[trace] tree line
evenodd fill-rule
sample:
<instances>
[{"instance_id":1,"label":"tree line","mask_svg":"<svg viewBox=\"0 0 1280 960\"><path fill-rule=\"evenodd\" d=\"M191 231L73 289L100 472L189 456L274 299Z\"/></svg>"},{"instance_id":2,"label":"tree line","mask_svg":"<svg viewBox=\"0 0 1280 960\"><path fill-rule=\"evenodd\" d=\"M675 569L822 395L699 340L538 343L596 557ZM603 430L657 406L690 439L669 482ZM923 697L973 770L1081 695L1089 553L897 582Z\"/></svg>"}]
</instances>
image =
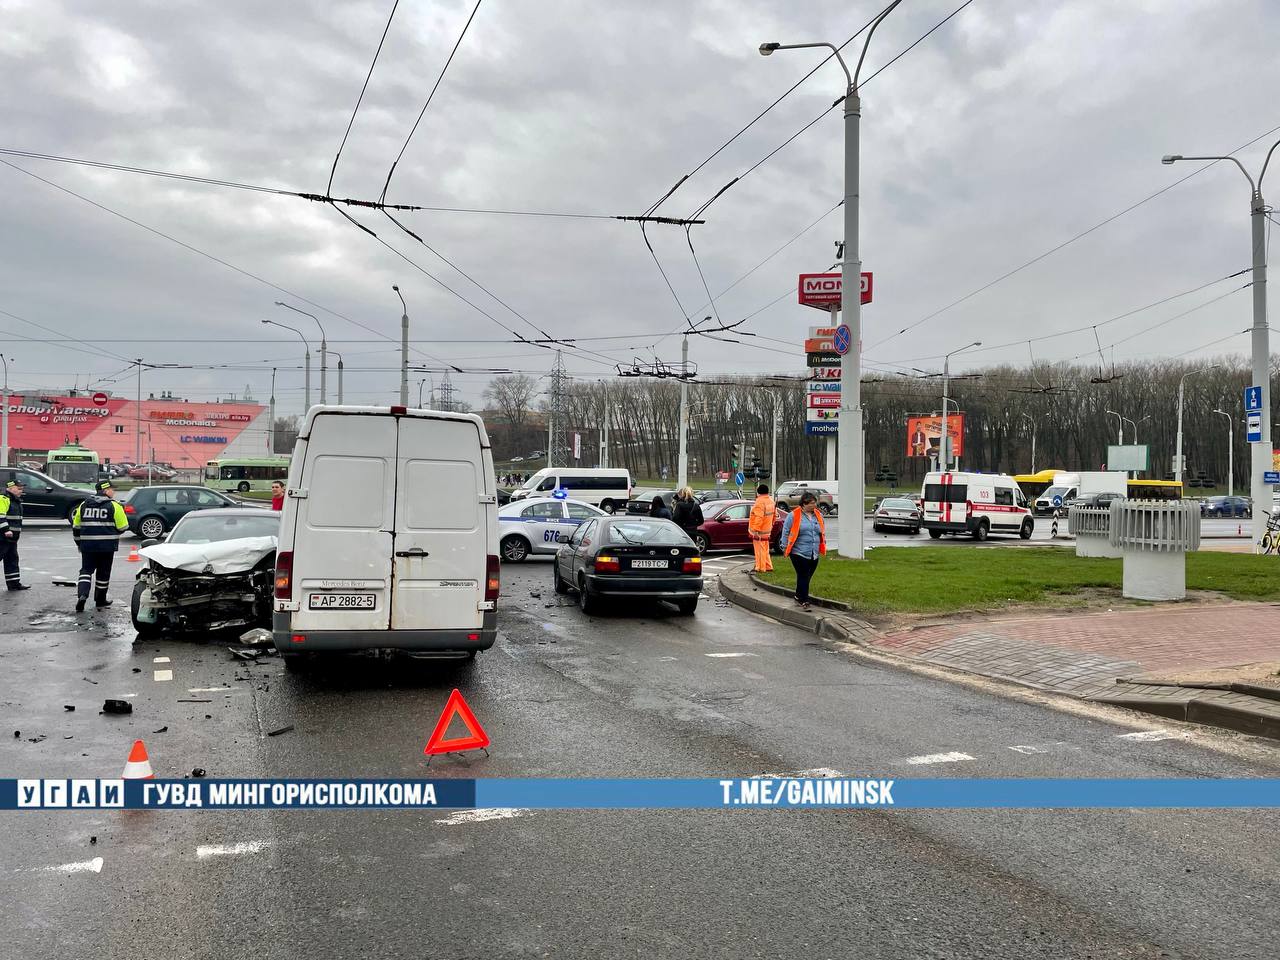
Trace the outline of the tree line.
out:
<instances>
[{"instance_id":1,"label":"tree line","mask_svg":"<svg viewBox=\"0 0 1280 960\"><path fill-rule=\"evenodd\" d=\"M963 468L1012 473L1030 473L1033 433L1035 442L1035 469L1101 469L1120 434L1122 416L1124 444L1138 443L1149 447L1148 478L1171 476L1176 443L1178 385L1184 382L1183 439L1187 477L1202 474L1225 486L1229 434L1237 489L1248 489L1249 445L1245 442L1242 393L1252 380L1248 363L1232 356L1214 361L1138 361L1107 367L1061 364L975 368L951 379L950 398L965 417ZM796 377L743 377L691 383L688 445L691 475L705 477L729 467L738 443L769 468L777 420L777 478L819 478L824 476L825 438L804 436L807 385ZM657 477L664 466L673 478L677 468L680 384L674 379L628 378L572 384L567 399L567 432L581 434L581 458L575 462L567 450L558 453L563 464L597 465L604 423L609 423L609 462L642 477ZM864 377L862 388L868 471L890 470L904 482L919 481L929 466L927 459L907 456L906 420L909 415L941 413L941 377L874 375ZM499 463L546 448L547 403L535 401L542 388L536 379L522 375L498 376L486 391L486 419Z\"/></svg>"}]
</instances>

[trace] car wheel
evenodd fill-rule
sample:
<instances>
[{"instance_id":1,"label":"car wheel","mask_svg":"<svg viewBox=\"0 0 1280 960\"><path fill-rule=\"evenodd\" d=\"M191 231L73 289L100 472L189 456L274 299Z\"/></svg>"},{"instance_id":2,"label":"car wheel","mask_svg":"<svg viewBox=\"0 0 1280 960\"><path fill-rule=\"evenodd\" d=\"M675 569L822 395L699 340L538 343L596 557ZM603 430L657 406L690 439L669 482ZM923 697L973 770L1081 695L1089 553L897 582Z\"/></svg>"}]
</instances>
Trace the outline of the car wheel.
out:
<instances>
[{"instance_id":1,"label":"car wheel","mask_svg":"<svg viewBox=\"0 0 1280 960\"><path fill-rule=\"evenodd\" d=\"M693 598L683 599L676 601L676 606L681 615L693 615L696 611L698 604L699 598L695 597Z\"/></svg>"},{"instance_id":2,"label":"car wheel","mask_svg":"<svg viewBox=\"0 0 1280 960\"><path fill-rule=\"evenodd\" d=\"M148 516L139 521L138 526L138 533L142 539L158 539L164 535L165 531L165 525L163 519L158 516Z\"/></svg>"},{"instance_id":3,"label":"car wheel","mask_svg":"<svg viewBox=\"0 0 1280 960\"><path fill-rule=\"evenodd\" d=\"M1033 522L1029 519L1025 519L1020 529L1019 535L1022 540L1028 540L1031 538L1033 531Z\"/></svg>"},{"instance_id":4,"label":"car wheel","mask_svg":"<svg viewBox=\"0 0 1280 960\"><path fill-rule=\"evenodd\" d=\"M975 541L982 542L988 540L989 528L988 522L985 519L980 521L973 531L972 536Z\"/></svg>"},{"instance_id":5,"label":"car wheel","mask_svg":"<svg viewBox=\"0 0 1280 960\"><path fill-rule=\"evenodd\" d=\"M694 537L694 541L700 553L704 554L708 552L712 549L712 544L708 536L703 533L697 533Z\"/></svg>"},{"instance_id":6,"label":"car wheel","mask_svg":"<svg viewBox=\"0 0 1280 960\"><path fill-rule=\"evenodd\" d=\"M617 505L612 501L606 500L601 502L600 506L601 510L607 514L612 515L617 511Z\"/></svg>"},{"instance_id":7,"label":"car wheel","mask_svg":"<svg viewBox=\"0 0 1280 960\"><path fill-rule=\"evenodd\" d=\"M591 615L598 611L599 603L598 598L592 595L587 588L584 578L580 578L578 586L579 607L584 614Z\"/></svg>"},{"instance_id":8,"label":"car wheel","mask_svg":"<svg viewBox=\"0 0 1280 960\"><path fill-rule=\"evenodd\" d=\"M238 492L242 493L246 493L250 491L250 484L242 481L238 484L237 488Z\"/></svg>"},{"instance_id":9,"label":"car wheel","mask_svg":"<svg viewBox=\"0 0 1280 960\"><path fill-rule=\"evenodd\" d=\"M873 522L873 532L881 532L881 525Z\"/></svg>"},{"instance_id":10,"label":"car wheel","mask_svg":"<svg viewBox=\"0 0 1280 960\"><path fill-rule=\"evenodd\" d=\"M919 526L911 528L910 533L913 536L918 536L922 529Z\"/></svg>"},{"instance_id":11,"label":"car wheel","mask_svg":"<svg viewBox=\"0 0 1280 960\"><path fill-rule=\"evenodd\" d=\"M832 509L830 505L823 503L819 503L816 508L819 513L826 517L831 515Z\"/></svg>"},{"instance_id":12,"label":"car wheel","mask_svg":"<svg viewBox=\"0 0 1280 960\"><path fill-rule=\"evenodd\" d=\"M530 545L523 537L512 535L503 539L501 543L501 555L503 560L511 562L524 562L530 553Z\"/></svg>"},{"instance_id":13,"label":"car wheel","mask_svg":"<svg viewBox=\"0 0 1280 960\"><path fill-rule=\"evenodd\" d=\"M562 595L568 592L569 586L560 575L558 559L553 558L553 589L556 594Z\"/></svg>"},{"instance_id":14,"label":"car wheel","mask_svg":"<svg viewBox=\"0 0 1280 960\"><path fill-rule=\"evenodd\" d=\"M140 620L141 602L142 596L148 586L143 581L139 580L134 583L130 606L132 623L135 630L140 636L149 637L159 633L159 628L157 624Z\"/></svg>"},{"instance_id":15,"label":"car wheel","mask_svg":"<svg viewBox=\"0 0 1280 960\"><path fill-rule=\"evenodd\" d=\"M934 540L939 540L942 535L942 531L935 529L930 529L929 534L930 538Z\"/></svg>"}]
</instances>

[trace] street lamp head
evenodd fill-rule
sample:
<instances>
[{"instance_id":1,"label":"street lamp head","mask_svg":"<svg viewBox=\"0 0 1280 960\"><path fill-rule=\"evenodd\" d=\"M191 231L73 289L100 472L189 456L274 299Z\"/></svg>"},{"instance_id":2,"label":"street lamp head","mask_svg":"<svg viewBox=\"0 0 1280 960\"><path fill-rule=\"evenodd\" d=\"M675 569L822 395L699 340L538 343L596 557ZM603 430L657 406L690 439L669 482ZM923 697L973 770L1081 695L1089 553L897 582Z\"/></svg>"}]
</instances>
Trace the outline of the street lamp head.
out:
<instances>
[{"instance_id":1,"label":"street lamp head","mask_svg":"<svg viewBox=\"0 0 1280 960\"><path fill-rule=\"evenodd\" d=\"M281 306L287 306L286 304L281 301L276 300L278 301L274 301L274 305Z\"/></svg>"},{"instance_id":2,"label":"street lamp head","mask_svg":"<svg viewBox=\"0 0 1280 960\"><path fill-rule=\"evenodd\" d=\"M267 319L261 319L260 323L267 324L271 324L272 322L271 320Z\"/></svg>"},{"instance_id":3,"label":"street lamp head","mask_svg":"<svg viewBox=\"0 0 1280 960\"><path fill-rule=\"evenodd\" d=\"M1162 164L1166 165L1170 165L1177 161L1183 159L1182 155L1164 155L1161 160Z\"/></svg>"},{"instance_id":4,"label":"street lamp head","mask_svg":"<svg viewBox=\"0 0 1280 960\"><path fill-rule=\"evenodd\" d=\"M394 284L392 286L393 291L399 292L399 288L398 285Z\"/></svg>"},{"instance_id":5,"label":"street lamp head","mask_svg":"<svg viewBox=\"0 0 1280 960\"><path fill-rule=\"evenodd\" d=\"M766 43L762 43L759 47L759 53L763 56L768 56L781 47L780 43L774 42L768 42Z\"/></svg>"}]
</instances>

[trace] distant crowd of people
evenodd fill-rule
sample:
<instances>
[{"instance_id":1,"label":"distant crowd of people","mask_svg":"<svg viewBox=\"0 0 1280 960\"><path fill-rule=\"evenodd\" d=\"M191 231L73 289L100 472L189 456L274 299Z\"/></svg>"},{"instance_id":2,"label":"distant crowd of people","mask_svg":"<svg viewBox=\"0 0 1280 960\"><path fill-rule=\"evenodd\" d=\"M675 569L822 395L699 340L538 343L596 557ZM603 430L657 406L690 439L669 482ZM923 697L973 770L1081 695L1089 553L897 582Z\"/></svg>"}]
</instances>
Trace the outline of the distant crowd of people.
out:
<instances>
[{"instance_id":1,"label":"distant crowd of people","mask_svg":"<svg viewBox=\"0 0 1280 960\"><path fill-rule=\"evenodd\" d=\"M531 478L531 474L510 473L508 474L503 474L499 479L501 485L511 487L518 486L527 482Z\"/></svg>"}]
</instances>

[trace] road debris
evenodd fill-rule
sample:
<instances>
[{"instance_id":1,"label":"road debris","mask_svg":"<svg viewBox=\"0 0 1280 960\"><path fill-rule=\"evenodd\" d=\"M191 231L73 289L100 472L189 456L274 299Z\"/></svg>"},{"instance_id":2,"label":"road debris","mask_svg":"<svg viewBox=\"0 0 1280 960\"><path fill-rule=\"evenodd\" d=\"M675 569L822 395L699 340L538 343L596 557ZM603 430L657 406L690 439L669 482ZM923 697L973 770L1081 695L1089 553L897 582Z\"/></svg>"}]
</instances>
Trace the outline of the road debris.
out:
<instances>
[{"instance_id":1,"label":"road debris","mask_svg":"<svg viewBox=\"0 0 1280 960\"><path fill-rule=\"evenodd\" d=\"M239 638L240 643L247 647L264 647L270 645L273 641L272 632L264 628L256 628L243 633Z\"/></svg>"},{"instance_id":2,"label":"road debris","mask_svg":"<svg viewBox=\"0 0 1280 960\"><path fill-rule=\"evenodd\" d=\"M192 770L190 776L193 778L202 778L206 777L206 769L197 767Z\"/></svg>"},{"instance_id":3,"label":"road debris","mask_svg":"<svg viewBox=\"0 0 1280 960\"><path fill-rule=\"evenodd\" d=\"M210 699L179 699L175 702L182 703L210 703L213 701Z\"/></svg>"},{"instance_id":4,"label":"road debris","mask_svg":"<svg viewBox=\"0 0 1280 960\"><path fill-rule=\"evenodd\" d=\"M69 704L64 704L64 710L68 712L74 712L76 708L75 705Z\"/></svg>"},{"instance_id":5,"label":"road debris","mask_svg":"<svg viewBox=\"0 0 1280 960\"><path fill-rule=\"evenodd\" d=\"M168 726L166 725L153 731L156 734L163 733L168 731Z\"/></svg>"},{"instance_id":6,"label":"road debris","mask_svg":"<svg viewBox=\"0 0 1280 960\"><path fill-rule=\"evenodd\" d=\"M274 737L288 732L294 730L294 724L289 724L268 732L267 736Z\"/></svg>"},{"instance_id":7,"label":"road debris","mask_svg":"<svg viewBox=\"0 0 1280 960\"><path fill-rule=\"evenodd\" d=\"M122 715L131 714L133 711L132 705L128 700L112 699L105 699L101 713Z\"/></svg>"}]
</instances>

